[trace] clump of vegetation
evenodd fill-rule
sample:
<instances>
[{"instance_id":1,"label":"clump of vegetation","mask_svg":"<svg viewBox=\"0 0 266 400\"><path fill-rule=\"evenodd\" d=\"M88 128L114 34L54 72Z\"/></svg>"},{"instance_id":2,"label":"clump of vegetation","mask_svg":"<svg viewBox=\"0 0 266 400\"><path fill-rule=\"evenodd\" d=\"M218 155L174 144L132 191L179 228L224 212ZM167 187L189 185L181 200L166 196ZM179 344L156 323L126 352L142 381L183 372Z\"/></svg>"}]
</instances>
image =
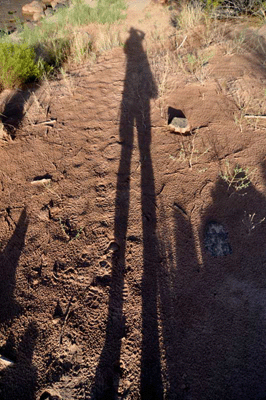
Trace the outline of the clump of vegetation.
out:
<instances>
[{"instance_id":1,"label":"clump of vegetation","mask_svg":"<svg viewBox=\"0 0 266 400\"><path fill-rule=\"evenodd\" d=\"M212 11L217 9L224 10L232 10L235 15L248 14L255 14L262 11L266 12L266 1L262 0L233 0L235 1L229 0L200 0L200 2L203 6L203 7L209 11Z\"/></svg>"},{"instance_id":2,"label":"clump of vegetation","mask_svg":"<svg viewBox=\"0 0 266 400\"><path fill-rule=\"evenodd\" d=\"M204 16L204 12L202 4L199 2L196 2L192 3L184 4L181 10L177 16L176 17L176 21L174 25L179 29L183 31L188 31L192 28L193 28L197 25L202 22Z\"/></svg>"},{"instance_id":3,"label":"clump of vegetation","mask_svg":"<svg viewBox=\"0 0 266 400\"><path fill-rule=\"evenodd\" d=\"M245 226L246 226L248 235L250 235L255 228L259 225L264 222L266 218L264 217L260 219L256 222L255 222L254 218L256 215L256 213L251 214L247 214L247 213L248 212L244 211L244 217L242 221Z\"/></svg>"},{"instance_id":4,"label":"clump of vegetation","mask_svg":"<svg viewBox=\"0 0 266 400\"><path fill-rule=\"evenodd\" d=\"M250 176L251 175L248 168L245 169L237 165L232 169L229 162L228 161L225 163L225 167L224 171L220 175L222 179L226 182L228 186L228 191L231 187L237 191L240 191L249 187L251 183Z\"/></svg>"},{"instance_id":5,"label":"clump of vegetation","mask_svg":"<svg viewBox=\"0 0 266 400\"><path fill-rule=\"evenodd\" d=\"M25 83L40 79L44 72L50 70L49 66L44 62L40 60L36 62L36 56L35 52L33 48L29 48L26 43L20 44L4 43L0 43L0 87L4 88L12 88L16 86L20 86Z\"/></svg>"},{"instance_id":6,"label":"clump of vegetation","mask_svg":"<svg viewBox=\"0 0 266 400\"><path fill-rule=\"evenodd\" d=\"M17 35L15 44L12 35L8 35L3 31L0 36L0 89L7 88L18 87L27 82L40 79L45 74L49 74L51 71L60 69L63 63L70 59L78 62L82 62L90 52L92 47L92 42L88 39L84 40L84 35L77 34L76 27L95 22L102 24L111 24L124 16L123 11L125 8L125 0L98 0L96 8L92 8L82 0L73 0L71 6L60 9L52 17L43 19L38 26L32 29L25 25Z\"/></svg>"}]
</instances>

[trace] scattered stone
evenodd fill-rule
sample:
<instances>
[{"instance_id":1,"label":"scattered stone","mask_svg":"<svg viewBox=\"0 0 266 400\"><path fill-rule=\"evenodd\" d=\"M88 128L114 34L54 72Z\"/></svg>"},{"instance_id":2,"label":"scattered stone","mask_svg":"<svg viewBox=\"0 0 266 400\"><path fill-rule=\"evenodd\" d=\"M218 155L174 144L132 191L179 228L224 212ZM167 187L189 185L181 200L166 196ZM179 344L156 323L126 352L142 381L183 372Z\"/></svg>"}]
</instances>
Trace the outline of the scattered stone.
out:
<instances>
[{"instance_id":1,"label":"scattered stone","mask_svg":"<svg viewBox=\"0 0 266 400\"><path fill-rule=\"evenodd\" d=\"M27 4L22 7L22 13L28 15L41 14L46 7L45 5L40 2L36 0L35 0L30 3Z\"/></svg>"},{"instance_id":2,"label":"scattered stone","mask_svg":"<svg viewBox=\"0 0 266 400\"><path fill-rule=\"evenodd\" d=\"M42 180L31 181L31 184L34 185L39 186L43 186L49 184L51 181L51 179L40 179Z\"/></svg>"},{"instance_id":3,"label":"scattered stone","mask_svg":"<svg viewBox=\"0 0 266 400\"><path fill-rule=\"evenodd\" d=\"M46 174L41 176L36 176L31 183L32 185L36 185L41 186L49 184L51 182L52 176L50 174Z\"/></svg>"},{"instance_id":4,"label":"scattered stone","mask_svg":"<svg viewBox=\"0 0 266 400\"><path fill-rule=\"evenodd\" d=\"M187 119L188 118L174 117L168 125L169 129L171 132L184 134L190 132L190 125Z\"/></svg>"},{"instance_id":5,"label":"scattered stone","mask_svg":"<svg viewBox=\"0 0 266 400\"><path fill-rule=\"evenodd\" d=\"M206 249L208 253L215 257L225 256L231 254L232 252L231 246L228 239L228 235L223 226L220 224L214 221L208 223L205 230L204 243Z\"/></svg>"},{"instance_id":6,"label":"scattered stone","mask_svg":"<svg viewBox=\"0 0 266 400\"><path fill-rule=\"evenodd\" d=\"M0 356L0 370L11 366L15 363L14 362L1 355Z\"/></svg>"}]
</instances>

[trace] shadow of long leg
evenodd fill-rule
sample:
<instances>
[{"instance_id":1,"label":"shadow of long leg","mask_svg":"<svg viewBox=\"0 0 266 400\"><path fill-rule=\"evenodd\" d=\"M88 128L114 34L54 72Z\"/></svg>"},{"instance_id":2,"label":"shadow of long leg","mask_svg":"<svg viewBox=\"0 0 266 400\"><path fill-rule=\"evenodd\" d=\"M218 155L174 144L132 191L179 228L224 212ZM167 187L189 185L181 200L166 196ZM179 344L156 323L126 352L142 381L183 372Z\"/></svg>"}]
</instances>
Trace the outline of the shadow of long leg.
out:
<instances>
[{"instance_id":1,"label":"shadow of long leg","mask_svg":"<svg viewBox=\"0 0 266 400\"><path fill-rule=\"evenodd\" d=\"M145 109L145 121L142 117L137 120L138 137L139 143L141 162L141 191L142 213L143 243L143 267L142 290L142 333L143 337L142 342L141 377L141 399L146 400L158 400L163 398L163 390L161 374L161 365L160 358L157 304L158 291L157 276L160 261L159 254L159 249L156 234L156 210L155 189L154 176L151 156L150 151L150 140L151 134L150 129L149 104L148 102Z\"/></svg>"},{"instance_id":2,"label":"shadow of long leg","mask_svg":"<svg viewBox=\"0 0 266 400\"><path fill-rule=\"evenodd\" d=\"M131 156L133 143L133 117L128 115L122 108L121 116L120 131L120 137L122 145L117 181L115 208L115 224L114 235L119 248L113 255L112 268L112 278L109 296L108 315L105 343L100 358L95 377L95 383L92 392L92 399L103 400L111 400L116 398L118 389L120 373L120 362L121 340L124 334L124 330L125 323L123 315L123 290L124 284L125 262L126 235L127 231L129 207L130 171Z\"/></svg>"}]
</instances>

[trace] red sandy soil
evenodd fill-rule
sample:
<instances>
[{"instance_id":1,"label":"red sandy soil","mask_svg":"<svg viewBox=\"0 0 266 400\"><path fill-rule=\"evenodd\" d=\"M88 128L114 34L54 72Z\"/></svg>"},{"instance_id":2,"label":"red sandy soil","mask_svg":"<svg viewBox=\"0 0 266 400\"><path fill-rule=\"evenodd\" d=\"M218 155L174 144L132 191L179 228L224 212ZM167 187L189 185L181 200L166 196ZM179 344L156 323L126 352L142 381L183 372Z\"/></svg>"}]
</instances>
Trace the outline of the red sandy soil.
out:
<instances>
[{"instance_id":1,"label":"red sandy soil","mask_svg":"<svg viewBox=\"0 0 266 400\"><path fill-rule=\"evenodd\" d=\"M161 65L146 48L153 17L171 31L166 10L155 4L149 8L146 22L140 21L144 14L127 19L127 40L124 46L102 53L95 63L70 68L67 80L60 77L31 90L15 92L9 99L2 113L6 115L5 125L13 137L0 146L0 244L0 354L16 363L0 371L0 400L66 399L111 399L257 400L266 398L266 219L265 123L263 119L248 120L240 109L251 98L252 104L246 113L263 113L266 73L261 54L253 46L238 53L226 54L218 44L214 45L215 52L199 81L193 74L169 70L164 91L158 77ZM214 257L207 249L206 229L211 220L222 225L232 254ZM192 134L185 136L173 134L167 128L168 106L182 111L192 126ZM227 161L231 169L236 165L249 170L251 184L241 190L227 184L219 175L225 171ZM259 38L265 50L262 31ZM42 178L51 179L43 183L37 182ZM192 44L188 37L186 48ZM39 124L51 120L52 124Z\"/></svg>"}]
</instances>

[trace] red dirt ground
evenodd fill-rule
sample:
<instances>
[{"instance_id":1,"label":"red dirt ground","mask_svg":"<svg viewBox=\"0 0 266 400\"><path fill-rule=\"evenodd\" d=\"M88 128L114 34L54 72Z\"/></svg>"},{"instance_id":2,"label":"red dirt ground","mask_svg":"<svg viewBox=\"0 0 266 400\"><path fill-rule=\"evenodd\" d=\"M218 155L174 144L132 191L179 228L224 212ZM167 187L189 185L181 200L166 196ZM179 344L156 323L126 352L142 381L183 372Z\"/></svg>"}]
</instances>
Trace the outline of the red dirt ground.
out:
<instances>
[{"instance_id":1,"label":"red dirt ground","mask_svg":"<svg viewBox=\"0 0 266 400\"><path fill-rule=\"evenodd\" d=\"M215 44L215 53L198 79L192 74L169 71L165 88L159 75L161 66L148 50L149 27L155 21L168 21L164 28L170 32L169 18L164 9L156 5L148 7L146 22L139 21L144 15L132 14L128 20L125 46L101 54L95 63L71 69L68 76L9 96L2 111L6 116L5 125L13 137L0 146L0 244L0 354L15 362L13 366L2 369L0 373L0 400L65 399L112 399L257 400L266 398L266 219L265 125L263 119L246 119L244 113L263 114L266 72L261 54L252 47L240 53L226 54ZM181 110L192 124L192 134L185 136L169 133L167 126L168 107ZM221 223L225 232L212 239L230 244L231 254L214 257L208 250L207 226L211 222ZM250 185L240 190L227 184L220 174L225 172L227 164L231 170L236 165L249 170ZM264 39L262 30L258 36L263 50ZM51 119L51 124L40 124Z\"/></svg>"}]
</instances>

